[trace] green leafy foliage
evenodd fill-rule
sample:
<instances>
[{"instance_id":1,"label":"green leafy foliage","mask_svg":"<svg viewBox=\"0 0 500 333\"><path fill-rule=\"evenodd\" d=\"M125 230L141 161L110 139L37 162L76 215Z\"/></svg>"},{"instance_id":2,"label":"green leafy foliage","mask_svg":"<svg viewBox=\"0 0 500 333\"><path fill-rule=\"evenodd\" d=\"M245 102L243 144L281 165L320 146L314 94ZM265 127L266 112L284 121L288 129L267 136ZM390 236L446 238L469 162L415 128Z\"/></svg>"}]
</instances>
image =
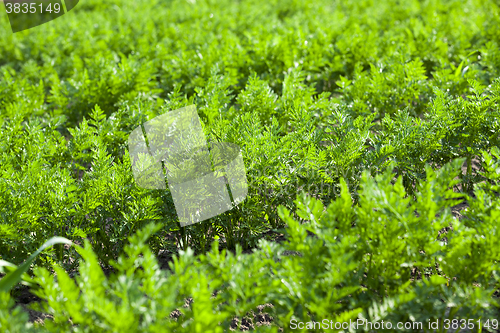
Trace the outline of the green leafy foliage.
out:
<instances>
[{"instance_id":1,"label":"green leafy foliage","mask_svg":"<svg viewBox=\"0 0 500 333\"><path fill-rule=\"evenodd\" d=\"M5 332L14 333L30 332L34 332L33 325L28 322L29 315L18 306L14 308L15 301L11 298L10 293L0 292L0 329Z\"/></svg>"},{"instance_id":2,"label":"green leafy foliage","mask_svg":"<svg viewBox=\"0 0 500 333\"><path fill-rule=\"evenodd\" d=\"M0 262L0 267L5 267L16 268L10 272L0 280L0 292L5 293L10 291L14 285L21 281L22 277L26 273L37 256L46 248L56 244L67 244L71 246L72 242L64 238L60 237L53 237L45 243L34 253L21 265L18 267L5 261Z\"/></svg>"},{"instance_id":3,"label":"green leafy foliage","mask_svg":"<svg viewBox=\"0 0 500 333\"><path fill-rule=\"evenodd\" d=\"M317 1L295 0L249 1L164 1L84 0L67 15L28 31L0 35L0 263L20 265L28 259L35 269L26 271L26 281L35 273L39 288L32 284L55 319L36 329L52 331L225 331L246 321L257 306L269 303L274 325L268 329L288 328L290 321L372 319L427 321L445 316L477 319L495 315L498 291L498 205L499 181L500 7L494 0ZM130 131L161 114L192 104L196 104L209 145L225 141L241 146L249 186L248 197L234 209L202 222L181 229L170 192L139 188L134 181L126 142ZM25 331L32 329L8 295L1 294L0 330ZM68 238L76 245L65 250L61 244L30 258L46 241L54 236ZM175 256L170 273L159 270L158 255ZM458 204L468 207L457 219L449 210ZM8 31L8 17L3 13L0 27ZM282 233L287 239L279 245L271 239ZM0 281L6 285L10 279L7 274ZM108 277L102 267L115 271Z\"/></svg>"},{"instance_id":4,"label":"green leafy foliage","mask_svg":"<svg viewBox=\"0 0 500 333\"><path fill-rule=\"evenodd\" d=\"M450 207L464 196L453 191L463 160L456 160L436 172L427 166L426 181L420 184L416 200L410 200L404 189L401 176L392 184L393 174L389 170L371 179L366 171L361 179L359 205L354 205L346 181L340 179L341 194L326 207L317 199L303 194L296 202L296 219L283 205L277 210L286 226L286 242L278 243L261 240L252 253L244 254L238 243L235 252L220 250L218 242L214 242L210 251L196 257L190 248L179 253L170 264L170 271L160 271L156 258L146 243L148 238L162 226L149 224L128 238L130 242L116 261L112 262L113 272L106 276L95 253L87 240L84 247L75 246L82 258L77 276L72 277L59 266L54 265L55 277L45 268L36 268L34 280L40 286L34 293L46 301L42 309L55 319L35 328L49 332L111 331L142 332L163 328L172 331L223 331L229 329L234 318L245 318L261 304L272 303L269 313L274 323L266 328L271 331L298 322L320 321L326 318L335 322L363 319L373 322L426 322L457 317L474 320L495 319L500 303L491 296L498 287L498 260L496 222L498 196L486 203L481 196L470 199L472 210L461 222L451 216ZM488 172L499 167L500 152L497 148L492 155L485 154ZM454 228L447 233L448 241L437 232L451 224ZM483 191L497 185L485 183ZM483 218L478 229L477 216L488 216ZM421 278L417 280L415 272L421 272ZM361 326L356 331L369 331Z\"/></svg>"},{"instance_id":5,"label":"green leafy foliage","mask_svg":"<svg viewBox=\"0 0 500 333\"><path fill-rule=\"evenodd\" d=\"M122 250L127 236L149 220L162 220L164 235L173 233L174 239L188 241L203 251L214 237L224 237L232 249L239 241L245 249L254 246L261 232L282 227L276 209L281 203L292 210L295 197L303 188L326 203L339 193L339 177L344 177L355 199L362 170L370 169L373 175L384 170L393 160L405 187L411 194L424 176L426 162L438 167L456 158L466 157L467 170L462 177L462 188L470 192L480 177L472 171L472 161L498 142L498 79L485 73L495 62L487 36L495 36L494 20L486 15L499 10L495 4L472 1L456 6L447 1L388 3L376 6L368 2L338 3L279 1L264 4L220 2L214 7L205 1L147 2L102 4L91 0L79 5L78 11L30 31L2 36L1 90L1 163L2 253L13 253L6 260L25 257L54 234L88 240L104 249L98 256L106 263ZM251 187L248 198L237 210L211 220L208 226L179 230L169 193L142 190L133 185L126 149L127 134L134 128L157 115L193 103L197 104L209 140L232 142L241 145ZM155 235L151 245L158 250L167 244ZM66 260L58 249L57 261ZM48 263L54 259L43 256L40 260ZM470 29L462 28L465 19ZM272 36L262 31L276 31Z\"/></svg>"}]
</instances>

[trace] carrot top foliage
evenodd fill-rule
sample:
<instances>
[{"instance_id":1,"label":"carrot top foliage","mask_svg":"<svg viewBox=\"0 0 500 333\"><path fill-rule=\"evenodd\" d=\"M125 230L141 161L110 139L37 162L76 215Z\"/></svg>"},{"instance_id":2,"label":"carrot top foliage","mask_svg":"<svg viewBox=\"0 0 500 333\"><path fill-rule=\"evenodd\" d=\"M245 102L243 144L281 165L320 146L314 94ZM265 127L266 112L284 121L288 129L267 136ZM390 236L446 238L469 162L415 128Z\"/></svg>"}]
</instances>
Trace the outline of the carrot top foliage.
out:
<instances>
[{"instance_id":1,"label":"carrot top foliage","mask_svg":"<svg viewBox=\"0 0 500 333\"><path fill-rule=\"evenodd\" d=\"M242 318L261 304L272 303L273 329L289 329L290 320L309 321L358 319L425 322L444 317L447 307L451 318L482 319L498 317L498 289L499 187L500 7L494 0L315 1L297 0L152 0L82 0L72 12L39 27L13 34L0 34L0 260L19 266L54 235L72 240L74 246L57 245L40 253L31 270L33 292L43 298L45 310L55 316L42 327L31 327L22 313L12 307L10 295L0 293L0 328L10 330L156 332L169 326L170 331L225 331L235 316ZM204 222L180 228L170 192L138 188L134 181L127 146L129 132L151 118L195 103L209 142L229 142L241 146L249 185L248 198L236 208ZM156 256L166 252L177 255L168 273L160 270ZM284 233L288 239L280 244L266 240L271 231ZM461 203L468 207L458 220L449 209ZM9 32L8 15L2 14L0 28ZM107 278L100 265L116 270ZM174 320L169 315L178 308L183 315ZM183 308L184 301L191 296L194 302ZM284 251L294 251L298 256L282 255ZM68 272L79 272L73 282ZM228 250L219 251L218 242Z\"/></svg>"}]
</instances>

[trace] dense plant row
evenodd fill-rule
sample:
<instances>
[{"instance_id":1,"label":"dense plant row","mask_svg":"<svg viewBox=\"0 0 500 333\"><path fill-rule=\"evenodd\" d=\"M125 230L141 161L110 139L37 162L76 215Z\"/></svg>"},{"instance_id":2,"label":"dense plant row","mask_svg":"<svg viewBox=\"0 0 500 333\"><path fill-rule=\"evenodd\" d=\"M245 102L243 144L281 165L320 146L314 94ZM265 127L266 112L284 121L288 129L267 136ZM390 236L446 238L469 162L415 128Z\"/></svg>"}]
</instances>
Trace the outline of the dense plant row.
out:
<instances>
[{"instance_id":1,"label":"dense plant row","mask_svg":"<svg viewBox=\"0 0 500 333\"><path fill-rule=\"evenodd\" d=\"M464 196L451 190L460 171L461 159L446 165L438 172L426 168L427 179L418 186L417 199L413 201L403 187L401 175L395 182L391 170L372 178L368 172L363 173L359 195L359 205L354 206L346 182L341 180L341 194L325 209L319 200L306 196L297 199L297 220L282 205L279 209L280 216L286 224L287 241L282 244L262 240L251 254L243 255L241 246L237 245L235 253L219 250L218 243L214 242L210 251L195 258L191 249L181 252L170 265L171 271L163 272L145 240L161 226L148 225L133 236L118 260L111 263L116 272L106 277L89 242L75 248L83 258L75 281L59 266L54 266L57 277L44 268L36 268L34 281L40 286L34 292L46 301L43 310L54 316L54 321L47 321L43 327L36 326L37 330L52 332L222 332L229 329L234 318L243 318L263 304L272 303L268 310L275 325L258 328L276 332L279 326L288 328L291 321L303 322L329 320L340 323L363 318L371 322L433 322L437 319L452 318L492 320L498 317L498 300L491 295L499 288L498 264L500 235L497 224L500 213L499 184L500 150L494 148L492 156L485 153L485 182L476 187L476 198L467 198L471 205L463 221L453 218L449 208ZM9 313L9 296L1 293L3 300L0 310L0 323L10 332L26 332L36 328L26 323L28 316L15 310ZM450 225L454 230L436 237L439 231ZM422 279L411 279L413 269L417 269ZM351 331L367 331L364 326ZM181 312L174 318L171 314L176 310ZM185 305L187 297L193 300Z\"/></svg>"},{"instance_id":2,"label":"dense plant row","mask_svg":"<svg viewBox=\"0 0 500 333\"><path fill-rule=\"evenodd\" d=\"M40 295L49 302L57 325L97 323L96 327L120 330L120 324L152 330L188 297L201 299L172 326L184 321L189 329L225 323L263 303L273 302L275 322L283 327L291 319L321 318L328 312L347 317L394 318L416 315L419 307L426 308L422 316L438 316L437 300L449 298L459 312L480 318L497 303L490 297L496 287L496 216L498 210L496 161L499 140L500 54L500 9L494 0L334 1L279 0L263 1L100 1L84 0L71 13L32 30L0 36L0 259L19 265L52 236L63 236L77 244L66 250L61 244L42 252L36 262ZM140 124L163 113L196 103L209 142L232 142L242 147L250 187L247 199L235 209L202 223L180 228L170 192L141 189L134 184L127 147L128 134ZM161 251L182 251L171 276L158 271L154 258ZM454 204L452 188L471 206L464 220L458 221L442 210ZM60 266L67 271L79 268L83 285L73 290L62 270L57 268L59 283L43 269ZM279 245L261 240L268 230L281 231L285 225L290 244ZM246 250L261 244L253 255L222 256L212 244L215 239L231 250ZM109 265L120 261L117 275L108 281L99 272L98 264ZM74 296L82 293L71 310L61 307L63 293ZM409 283L412 268L433 279ZM451 223L446 246L433 240ZM299 251L303 256L274 259L284 249ZM473 170L473 163L483 163L488 171L482 175ZM458 277L447 288L437 276ZM159 311L147 317L141 304ZM295 203L296 196L305 192L311 197ZM314 268L311 259L324 258L324 263ZM4 14L0 26L7 31L9 21ZM199 276L208 286L190 283ZM0 324L8 311L7 305L0 311ZM105 309L123 306L120 314ZM304 215L309 206L314 212L310 218ZM111 288L112 294L100 293L101 288ZM286 275L300 280L283 282ZM189 248L202 255L195 259ZM215 299L206 296L220 290ZM131 269L143 264L142 272ZM249 282L242 276L256 276ZM308 231L317 236L304 238ZM85 258L83 266L75 258ZM329 207L323 215L322 204Z\"/></svg>"},{"instance_id":3,"label":"dense plant row","mask_svg":"<svg viewBox=\"0 0 500 333\"><path fill-rule=\"evenodd\" d=\"M2 35L0 97L0 162L1 252L4 258L18 263L53 235L90 240L105 263L119 253L127 236L149 220L157 220L165 227L150 242L155 251L166 246L167 233L188 239L191 245L203 250L214 237L223 237L231 248L239 242L245 249L254 245L262 231L282 226L275 210L279 204L292 208L294 197L302 189L321 197L325 203L336 196L339 176L343 176L354 194L362 170L382 171L392 160L409 193L424 173L425 162L438 167L455 158L466 157L469 169L461 179L469 191L474 180L470 162L481 150L498 144L498 81L493 81L500 59L491 49L498 39L494 25L499 9L492 3L471 1L464 3L431 1L376 4L366 1L328 5L322 2L272 1L262 5L251 2L105 2L85 1L75 15L67 15L47 25L13 35ZM236 143L242 146L251 188L249 198L240 208L206 223L189 227L184 235L177 225L170 194L157 191L144 191L133 184L126 148L127 135L133 128L157 115L192 103L197 104L210 140ZM62 247L55 252L60 263L63 259ZM262 29L277 31L272 39Z\"/></svg>"}]
</instances>

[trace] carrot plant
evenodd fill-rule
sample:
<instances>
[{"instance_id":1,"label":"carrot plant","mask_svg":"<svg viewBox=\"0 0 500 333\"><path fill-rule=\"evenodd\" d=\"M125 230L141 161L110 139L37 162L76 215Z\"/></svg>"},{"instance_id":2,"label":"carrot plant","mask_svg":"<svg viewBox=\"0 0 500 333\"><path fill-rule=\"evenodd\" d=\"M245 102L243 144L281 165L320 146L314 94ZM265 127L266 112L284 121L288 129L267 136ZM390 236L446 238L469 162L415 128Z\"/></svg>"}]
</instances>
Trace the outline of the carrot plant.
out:
<instances>
[{"instance_id":1,"label":"carrot plant","mask_svg":"<svg viewBox=\"0 0 500 333\"><path fill-rule=\"evenodd\" d=\"M84 247L74 246L82 257L77 275L71 277L56 263L53 267L58 276L52 275L46 268L36 267L34 281L38 286L33 292L44 300L39 309L54 315L54 320L34 327L40 331L123 331L132 332L153 331L160 328L178 331L228 330L234 318L248 317L260 304L272 303L273 307L268 310L273 319L272 325L260 328L275 332L280 326L288 330L292 322L320 321L325 318L338 322L362 320L401 322L427 322L444 319L448 310L451 317L485 321L496 319L499 304L493 294L498 288L498 260L496 224L499 200L493 193L497 186L500 151L496 148L491 155L485 152L485 176L489 181L482 185L477 198L470 198L471 210L461 222L451 216L450 207L464 196L453 191L453 185L459 182L461 160L447 164L438 172L426 167L427 179L419 185L416 201L407 196L400 175L394 183L391 170L372 178L364 171L360 184L359 205L354 205L346 181L340 180L340 195L326 207L319 200L303 194L297 199L295 217L282 205L278 209L281 220L287 224L285 242L279 243L261 240L253 252L245 255L237 244L235 252L220 249L216 241L208 253L195 256L191 248L180 252L170 264L170 271L160 271L157 260L147 244L147 238L161 229L161 225L147 225L129 238L129 243L117 260L111 262L114 270L109 276L105 275L95 252L86 240ZM437 233L449 225L453 227L446 235ZM369 331L361 326L355 331Z\"/></svg>"},{"instance_id":2,"label":"carrot plant","mask_svg":"<svg viewBox=\"0 0 500 333\"><path fill-rule=\"evenodd\" d=\"M497 303L497 238L500 59L500 7L494 0L316 1L297 0L241 1L84 0L67 15L30 30L0 36L0 261L19 266L51 237L65 237L76 245L66 249L60 244L39 254L26 274L37 277L38 288L33 286L55 319L39 330L137 331L160 330L163 326L180 331L228 330L234 317L244 318L259 305L272 303L273 328L288 327L290 320L316 320L333 313L339 321L353 318L427 321L443 316L447 307L455 317L478 319L494 314ZM134 182L127 142L131 131L159 115L193 104L197 107L208 146L227 141L241 147L249 187L247 198L234 209L195 225L180 227L170 190L143 189ZM28 330L25 317L12 307L10 296L1 295L0 322L15 331ZM175 256L172 273L161 272L155 259L159 255ZM468 208L456 219L449 210L459 204ZM116 269L112 277L102 275L101 266ZM9 29L8 17L2 13L0 28ZM288 239L280 245L269 240L282 235ZM182 315L169 319L176 308ZM62 299L71 299L71 305L63 306ZM73 282L69 272L80 272ZM192 297L195 303L182 307Z\"/></svg>"}]
</instances>

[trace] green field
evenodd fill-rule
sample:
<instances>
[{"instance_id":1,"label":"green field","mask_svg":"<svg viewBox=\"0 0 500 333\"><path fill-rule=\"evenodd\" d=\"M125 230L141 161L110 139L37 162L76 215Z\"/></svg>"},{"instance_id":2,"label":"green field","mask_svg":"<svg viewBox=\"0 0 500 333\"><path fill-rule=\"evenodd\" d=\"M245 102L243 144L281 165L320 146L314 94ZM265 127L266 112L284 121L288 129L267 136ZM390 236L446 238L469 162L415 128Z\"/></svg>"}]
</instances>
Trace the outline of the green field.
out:
<instances>
[{"instance_id":1,"label":"green field","mask_svg":"<svg viewBox=\"0 0 500 333\"><path fill-rule=\"evenodd\" d=\"M498 332L500 313L500 3L496 0L371 0L151 0L82 0L72 11L38 27L12 34L7 15L0 4L0 227L0 332L221 332L246 329L270 332L432 332L430 324L439 320L440 333L465 328L472 332ZM161 114L195 104L209 143L226 142L241 146L249 188L245 201L224 214L181 228L170 190L143 189L134 181L127 141L132 130ZM392 323L384 330L364 325L342 329L342 323ZM34 252L55 235L70 240L72 245L57 243ZM324 323L311 328L306 322Z\"/></svg>"}]
</instances>

